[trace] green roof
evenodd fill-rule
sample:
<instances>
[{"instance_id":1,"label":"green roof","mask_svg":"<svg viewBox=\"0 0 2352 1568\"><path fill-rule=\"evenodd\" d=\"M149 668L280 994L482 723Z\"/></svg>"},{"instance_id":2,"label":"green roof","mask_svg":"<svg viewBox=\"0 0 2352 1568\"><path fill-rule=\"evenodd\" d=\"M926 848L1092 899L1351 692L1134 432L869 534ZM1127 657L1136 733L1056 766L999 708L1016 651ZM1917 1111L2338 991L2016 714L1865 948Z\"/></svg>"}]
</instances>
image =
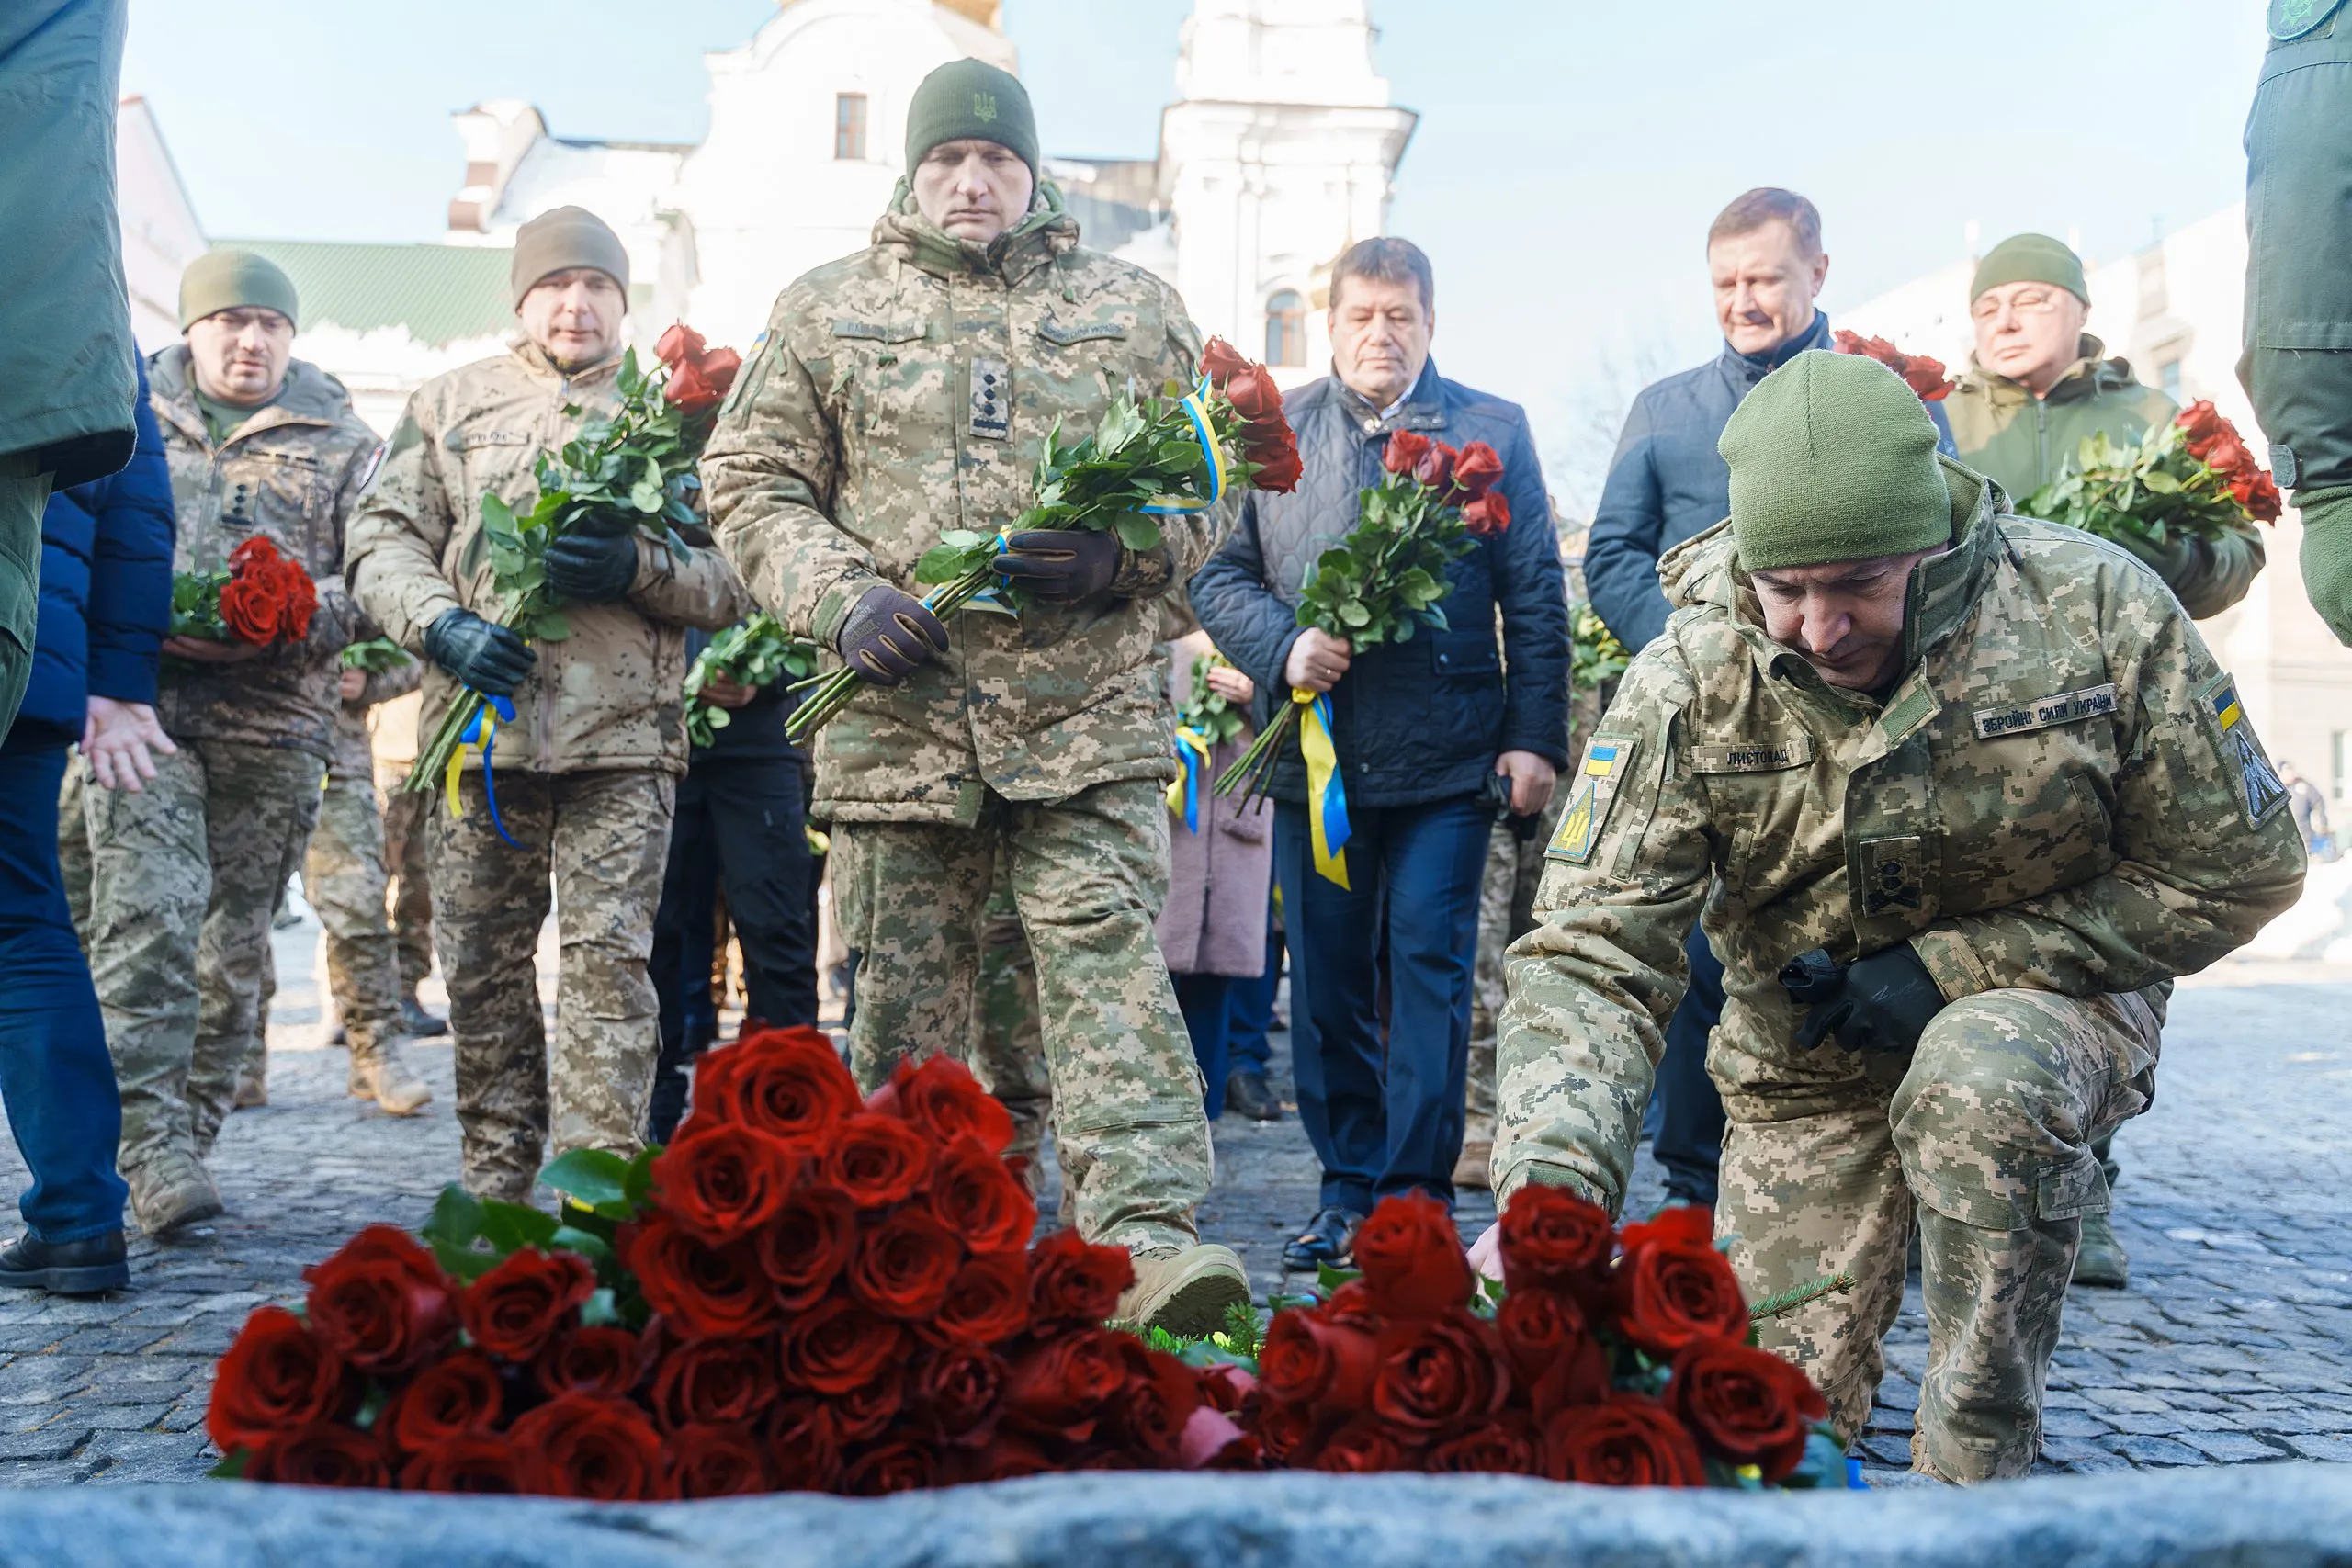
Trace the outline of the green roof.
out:
<instances>
[{"instance_id":1,"label":"green roof","mask_svg":"<svg viewBox=\"0 0 2352 1568\"><path fill-rule=\"evenodd\" d=\"M302 327L331 323L356 332L403 325L417 341L437 347L458 340L499 336L514 324L507 284L512 251L503 247L235 239L216 241L217 246L251 250L281 266L293 281L300 302Z\"/></svg>"}]
</instances>

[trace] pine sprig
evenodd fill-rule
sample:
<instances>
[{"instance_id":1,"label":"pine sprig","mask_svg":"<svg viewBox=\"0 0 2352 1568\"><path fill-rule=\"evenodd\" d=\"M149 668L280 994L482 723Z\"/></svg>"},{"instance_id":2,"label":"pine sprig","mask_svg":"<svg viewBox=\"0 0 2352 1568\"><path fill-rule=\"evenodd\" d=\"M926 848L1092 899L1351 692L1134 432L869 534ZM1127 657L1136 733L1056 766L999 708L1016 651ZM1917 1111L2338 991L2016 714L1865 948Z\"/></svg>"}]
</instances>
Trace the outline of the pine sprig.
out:
<instances>
[{"instance_id":1,"label":"pine sprig","mask_svg":"<svg viewBox=\"0 0 2352 1568\"><path fill-rule=\"evenodd\" d=\"M1813 1302L1833 1294L1853 1290L1857 1283L1851 1274L1842 1273L1820 1278L1811 1282L1769 1297L1749 1307L1750 1323L1758 1323L1786 1315Z\"/></svg>"}]
</instances>

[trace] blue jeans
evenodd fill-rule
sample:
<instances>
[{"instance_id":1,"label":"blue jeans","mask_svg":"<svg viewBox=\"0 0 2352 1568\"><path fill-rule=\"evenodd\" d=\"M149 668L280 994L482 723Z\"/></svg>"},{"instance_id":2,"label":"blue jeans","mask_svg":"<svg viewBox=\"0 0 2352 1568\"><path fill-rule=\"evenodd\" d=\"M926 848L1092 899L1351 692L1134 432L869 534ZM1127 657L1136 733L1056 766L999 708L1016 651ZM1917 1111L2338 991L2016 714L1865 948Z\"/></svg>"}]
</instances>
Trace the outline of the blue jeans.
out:
<instances>
[{"instance_id":1,"label":"blue jeans","mask_svg":"<svg viewBox=\"0 0 2352 1568\"><path fill-rule=\"evenodd\" d=\"M1493 816L1477 797L1464 796L1414 807L1352 809L1346 856L1352 890L1343 889L1314 872L1306 807L1278 805L1276 854L1291 960L1293 1060L1300 1118L1323 1167L1322 1202L1365 1213L1378 1198L1420 1189L1452 1204L1452 1172L1461 1150L1477 914ZM1385 936L1388 960L1390 1003L1385 1045L1378 1003L1378 964Z\"/></svg>"},{"instance_id":2,"label":"blue jeans","mask_svg":"<svg viewBox=\"0 0 2352 1568\"><path fill-rule=\"evenodd\" d=\"M1272 898L1269 897L1265 967L1258 978L1235 978L1230 985L1227 1043L1229 1066L1264 1077L1271 1067L1272 1052L1269 1039L1283 961L1283 944L1282 931L1273 923Z\"/></svg>"},{"instance_id":3,"label":"blue jeans","mask_svg":"<svg viewBox=\"0 0 2352 1568\"><path fill-rule=\"evenodd\" d=\"M1235 987L1246 983L1227 976L1204 974L1176 974L1171 976L1177 1001L1185 1021L1192 1046L1204 1080L1204 1114L1212 1122L1221 1116L1227 1064L1230 995Z\"/></svg>"},{"instance_id":4,"label":"blue jeans","mask_svg":"<svg viewBox=\"0 0 2352 1568\"><path fill-rule=\"evenodd\" d=\"M1718 1090L1706 1071L1708 1036L1720 1021L1724 1004L1724 970L1702 931L1694 924L1685 945L1690 971L1690 987L1666 1029L1666 1051L1657 1077L1654 1091L1658 1118L1652 1152L1667 1172L1668 1194L1711 1206L1715 1202L1725 1115Z\"/></svg>"},{"instance_id":5,"label":"blue jeans","mask_svg":"<svg viewBox=\"0 0 2352 1568\"><path fill-rule=\"evenodd\" d=\"M34 1179L19 1201L25 1224L42 1240L61 1244L122 1229L127 1188L114 1168L121 1126L119 1097L93 982L72 926L57 853L58 798L68 754L62 746L0 750L0 1093L17 1147Z\"/></svg>"}]
</instances>

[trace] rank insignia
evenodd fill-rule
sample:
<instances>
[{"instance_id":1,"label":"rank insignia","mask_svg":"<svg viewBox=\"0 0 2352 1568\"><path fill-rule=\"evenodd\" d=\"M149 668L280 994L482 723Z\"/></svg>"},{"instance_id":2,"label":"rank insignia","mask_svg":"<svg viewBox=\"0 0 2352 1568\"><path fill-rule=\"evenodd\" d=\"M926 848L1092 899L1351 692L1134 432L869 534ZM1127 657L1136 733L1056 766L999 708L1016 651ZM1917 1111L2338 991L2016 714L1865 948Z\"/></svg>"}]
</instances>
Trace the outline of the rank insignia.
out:
<instances>
[{"instance_id":1,"label":"rank insignia","mask_svg":"<svg viewBox=\"0 0 2352 1568\"><path fill-rule=\"evenodd\" d=\"M2264 751L2242 707L2233 679L2225 674L2205 687L2199 700L2216 727L2223 765L2235 773L2239 802L2249 826L2258 826L2288 803L2288 792Z\"/></svg>"},{"instance_id":2,"label":"rank insignia","mask_svg":"<svg viewBox=\"0 0 2352 1568\"><path fill-rule=\"evenodd\" d=\"M1631 769L1637 744L1634 739L1599 736L1589 745L1569 804L1546 851L1547 857L1577 865L1589 864L1621 784Z\"/></svg>"},{"instance_id":3,"label":"rank insignia","mask_svg":"<svg viewBox=\"0 0 2352 1568\"><path fill-rule=\"evenodd\" d=\"M1899 909L1917 912L1922 909L1926 869L1925 840L1918 835L1907 835L1867 840L1860 842L1862 911L1867 919Z\"/></svg>"}]
</instances>

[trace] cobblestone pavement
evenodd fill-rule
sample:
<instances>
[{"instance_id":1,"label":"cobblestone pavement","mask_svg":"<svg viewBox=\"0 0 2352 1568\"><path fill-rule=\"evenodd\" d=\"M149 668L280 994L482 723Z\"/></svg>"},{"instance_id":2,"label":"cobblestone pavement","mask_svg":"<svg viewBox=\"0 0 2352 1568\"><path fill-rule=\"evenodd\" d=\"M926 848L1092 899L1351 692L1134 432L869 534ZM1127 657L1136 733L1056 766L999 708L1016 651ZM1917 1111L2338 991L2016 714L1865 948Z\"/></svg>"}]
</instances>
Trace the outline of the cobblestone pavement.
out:
<instances>
[{"instance_id":1,"label":"cobblestone pavement","mask_svg":"<svg viewBox=\"0 0 2352 1568\"><path fill-rule=\"evenodd\" d=\"M2050 1393L2045 1467L2072 1472L2352 1456L2352 983L2244 984L2249 965L2183 990L2176 1000L2156 1107L2122 1133L2120 1230L2133 1257L2131 1290L2073 1292ZM200 1427L211 1365L254 1304L299 1296L300 1269L373 1220L414 1226L457 1166L450 1052L446 1043L415 1052L437 1099L422 1117L397 1121L344 1095L344 1055L320 1047L316 991L308 979L316 928L309 923L279 934L279 973L288 976L273 1019L269 1106L233 1116L215 1161L229 1215L173 1245L133 1242L133 1290L103 1301L0 1295L0 1486L195 1479L213 1461ZM1280 1245L1314 1208L1316 1166L1294 1119L1263 1126L1229 1117L1216 1128L1216 1187L1201 1213L1204 1235L1238 1248L1261 1292L1281 1290ZM1907 1438L1927 1344L1916 1282L1890 1346L1890 1374L1860 1452L1884 1483L1908 1462ZM1632 1207L1654 1207L1661 1191L1657 1170L1644 1157ZM1492 1218L1483 1195L1467 1195L1460 1212L1466 1235ZM11 1151L0 1153L0 1190L15 1191L25 1178Z\"/></svg>"}]
</instances>

